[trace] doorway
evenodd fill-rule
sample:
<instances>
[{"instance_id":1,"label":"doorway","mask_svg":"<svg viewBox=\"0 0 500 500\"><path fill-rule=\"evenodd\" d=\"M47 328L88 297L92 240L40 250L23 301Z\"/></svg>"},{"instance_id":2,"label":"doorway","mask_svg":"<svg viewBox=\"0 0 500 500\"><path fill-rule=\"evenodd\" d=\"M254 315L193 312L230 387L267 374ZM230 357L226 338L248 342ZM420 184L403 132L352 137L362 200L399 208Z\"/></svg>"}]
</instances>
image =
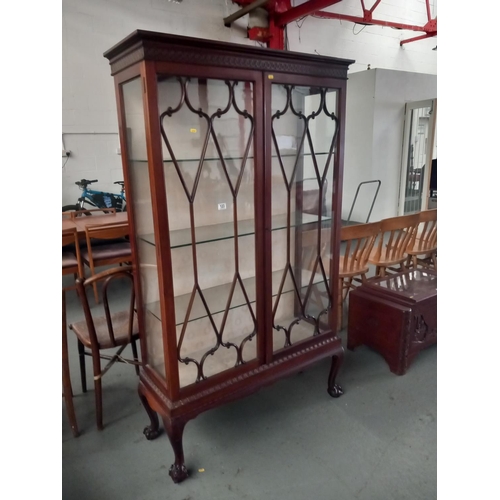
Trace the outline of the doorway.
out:
<instances>
[{"instance_id":1,"label":"doorway","mask_svg":"<svg viewBox=\"0 0 500 500\"><path fill-rule=\"evenodd\" d=\"M428 208L430 193L429 187L430 183L436 129L437 105L437 98L423 101L412 102L405 104L405 116L403 140L403 148L401 172L400 194L398 214L403 215L415 213Z\"/></svg>"}]
</instances>

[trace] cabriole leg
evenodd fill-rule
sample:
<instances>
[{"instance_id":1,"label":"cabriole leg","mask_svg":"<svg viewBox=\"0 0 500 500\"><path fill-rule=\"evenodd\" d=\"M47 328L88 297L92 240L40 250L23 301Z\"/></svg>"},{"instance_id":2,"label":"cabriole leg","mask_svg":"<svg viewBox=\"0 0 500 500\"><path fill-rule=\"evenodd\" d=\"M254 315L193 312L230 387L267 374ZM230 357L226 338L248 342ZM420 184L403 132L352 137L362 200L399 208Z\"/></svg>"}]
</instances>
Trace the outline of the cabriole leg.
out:
<instances>
[{"instance_id":1,"label":"cabriole leg","mask_svg":"<svg viewBox=\"0 0 500 500\"><path fill-rule=\"evenodd\" d=\"M184 463L184 458L182 442L183 431L186 423L185 421L177 419L171 419L167 417L163 417L164 426L166 430L175 455L175 462L171 466L169 470L169 474L174 483L179 483L188 477L188 473Z\"/></svg>"},{"instance_id":2,"label":"cabriole leg","mask_svg":"<svg viewBox=\"0 0 500 500\"><path fill-rule=\"evenodd\" d=\"M332 360L331 367L328 380L328 392L331 396L336 398L342 395L344 392L341 386L335 383L335 379L343 361L344 351L342 347L338 352L332 356Z\"/></svg>"},{"instance_id":3,"label":"cabriole leg","mask_svg":"<svg viewBox=\"0 0 500 500\"><path fill-rule=\"evenodd\" d=\"M143 432L147 440L152 440L157 438L161 432L159 425L159 419L157 413L152 409L142 391L140 385L138 391L140 399L150 419L150 425L145 427Z\"/></svg>"}]
</instances>

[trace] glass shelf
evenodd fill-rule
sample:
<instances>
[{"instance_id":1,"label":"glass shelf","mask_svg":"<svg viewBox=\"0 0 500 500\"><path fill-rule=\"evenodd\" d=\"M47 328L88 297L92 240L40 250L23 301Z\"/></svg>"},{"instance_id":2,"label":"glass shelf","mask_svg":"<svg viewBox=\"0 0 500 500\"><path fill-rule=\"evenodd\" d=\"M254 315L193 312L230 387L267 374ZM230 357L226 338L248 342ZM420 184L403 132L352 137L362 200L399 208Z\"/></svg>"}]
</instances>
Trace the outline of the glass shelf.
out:
<instances>
[{"instance_id":1,"label":"glass shelf","mask_svg":"<svg viewBox=\"0 0 500 500\"><path fill-rule=\"evenodd\" d=\"M205 299L211 314L213 315L224 312L226 308L232 283L227 283L218 286L202 290ZM184 322L191 295L192 294L186 294L175 297L175 309L176 325L182 325ZM196 294L191 311L189 322L208 316L201 300L198 293ZM229 309L234 309L246 305L245 299L241 287L237 282ZM250 277L242 280L246 292L250 303L256 302L256 290L255 277ZM272 272L272 293L273 297L277 295L283 274L284 269ZM156 302L147 305L148 310L161 322L160 306L160 302ZM305 292L309 284L311 277L311 273L302 269L303 286L299 289ZM293 292L294 287L289 273L284 284L282 294ZM323 278L321 274L316 274L313 279L313 284L323 283Z\"/></svg>"},{"instance_id":2,"label":"glass shelf","mask_svg":"<svg viewBox=\"0 0 500 500\"><path fill-rule=\"evenodd\" d=\"M226 223L195 227L196 244L199 244L233 238L234 236L234 223ZM191 245L191 228L170 231L170 240L171 248L177 248ZM248 219L238 221L238 236L244 236L251 235L255 233L254 219ZM291 213L291 227L303 226L314 223L318 221L318 216L310 214L302 213L302 223L297 223L295 219L295 213ZM280 214L272 217L272 231L283 229L287 228L287 218L286 214ZM155 245L154 234L138 235L138 238L152 245ZM322 216L321 221L326 222L331 220L331 216Z\"/></svg>"},{"instance_id":3,"label":"glass shelf","mask_svg":"<svg viewBox=\"0 0 500 500\"><path fill-rule=\"evenodd\" d=\"M179 162L199 162L201 158L180 158L176 160ZM243 157L239 156L223 157L224 161L243 160ZM280 155L283 158L294 157L298 156L296 152L292 153L284 153ZM206 157L203 161L219 161L222 159L218 156L216 157ZM147 159L130 159L130 162L147 163ZM324 156L330 153L326 151L324 152L315 152L314 155L317 156ZM300 156L303 157L308 157L312 156L312 153L301 153ZM173 159L164 159L162 163L173 163ZM254 159L254 156L248 156L247 159ZM335 152L332 152L332 157L335 157ZM277 155L272 155L272 158L277 158Z\"/></svg>"}]
</instances>

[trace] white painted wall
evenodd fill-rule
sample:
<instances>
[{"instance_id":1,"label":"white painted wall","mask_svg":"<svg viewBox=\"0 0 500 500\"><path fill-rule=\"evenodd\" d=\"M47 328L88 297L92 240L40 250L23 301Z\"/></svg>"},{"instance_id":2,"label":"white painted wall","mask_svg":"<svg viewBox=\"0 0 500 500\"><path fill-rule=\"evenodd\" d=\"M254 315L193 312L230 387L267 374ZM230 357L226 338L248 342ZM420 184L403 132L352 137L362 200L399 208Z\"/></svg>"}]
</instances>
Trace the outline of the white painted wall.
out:
<instances>
[{"instance_id":1,"label":"white painted wall","mask_svg":"<svg viewBox=\"0 0 500 500\"><path fill-rule=\"evenodd\" d=\"M382 68L432 74L437 74L437 52L432 50L438 44L435 37L405 44L400 48L399 41L422 35L422 32L395 29L388 27L355 25L351 22L329 19L321 19L310 16L302 20L288 25L289 50L348 58L357 61L349 68L351 73L366 70L369 63L372 68ZM373 13L374 19L420 26L426 25L427 20L425 0L382 0ZM342 0L341 2L325 10L355 16L362 16L361 4L360 0ZM432 18L438 14L435 8L436 0L430 0ZM374 0L365 2L367 8L374 4Z\"/></svg>"},{"instance_id":2,"label":"white painted wall","mask_svg":"<svg viewBox=\"0 0 500 500\"><path fill-rule=\"evenodd\" d=\"M80 193L74 182L81 178L99 178L98 187L105 190L118 191L112 182L123 178L120 156L116 152L119 145L114 89L108 62L101 54L136 29L144 29L252 45L258 44L246 38L248 16L241 18L229 28L224 27L222 19L239 8L229 0L184 0L180 5L162 0L62 0L62 118L63 148L71 151L71 157L62 159L62 204L75 202ZM364 70L368 66L436 74L436 52L431 50L436 44L435 38L407 44L403 49L399 45L399 39L412 37L416 33L373 26L363 28L344 21L324 20L309 17L297 24L293 22L288 28L288 49L296 51L356 59L350 71L354 73ZM425 3L421 0L409 0L402 2L383 0L377 8L375 17L413 24L423 25L426 21ZM359 2L352 0L345 0L328 10L360 15Z\"/></svg>"},{"instance_id":3,"label":"white painted wall","mask_svg":"<svg viewBox=\"0 0 500 500\"><path fill-rule=\"evenodd\" d=\"M404 121L404 108L406 102L435 98L437 94L437 75L431 75L381 69L360 72L350 75L347 98L346 137L344 170L343 208L342 213L343 219L347 218L359 182L377 179L383 181L369 221L375 221L397 215ZM361 187L351 220L364 222L368 214L374 191L374 185Z\"/></svg>"},{"instance_id":4,"label":"white painted wall","mask_svg":"<svg viewBox=\"0 0 500 500\"><path fill-rule=\"evenodd\" d=\"M103 57L103 53L136 29L141 29L255 45L245 37L248 16L233 24L232 28L225 28L222 21L224 17L237 10L237 6L226 0L186 0L179 5L164 0L63 0L62 9L62 61L63 89L62 118L63 148L72 152L69 159L63 158L62 187L62 205L75 202L80 192L74 182L82 178L100 180L96 188L118 192L117 186L113 186L113 181L123 180L121 157L115 152L119 146L117 118L113 79L110 75L109 61Z\"/></svg>"},{"instance_id":5,"label":"white painted wall","mask_svg":"<svg viewBox=\"0 0 500 500\"><path fill-rule=\"evenodd\" d=\"M342 219L347 220L359 182L372 180L372 157L374 128L375 86L376 70L370 70L353 74L349 76L347 91L346 115L346 135L344 161L344 175L343 190ZM375 192L374 183L361 188L351 217L352 221L365 222L368 215L370 205L364 202L366 194Z\"/></svg>"}]
</instances>

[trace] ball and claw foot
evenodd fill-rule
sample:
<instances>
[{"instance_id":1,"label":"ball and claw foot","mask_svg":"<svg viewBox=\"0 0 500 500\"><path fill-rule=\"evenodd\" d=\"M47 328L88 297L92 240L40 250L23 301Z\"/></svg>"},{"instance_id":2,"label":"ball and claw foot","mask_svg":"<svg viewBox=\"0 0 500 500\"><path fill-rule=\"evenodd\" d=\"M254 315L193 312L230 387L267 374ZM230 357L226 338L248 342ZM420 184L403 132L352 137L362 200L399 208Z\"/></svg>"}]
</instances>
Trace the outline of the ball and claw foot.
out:
<instances>
[{"instance_id":1,"label":"ball and claw foot","mask_svg":"<svg viewBox=\"0 0 500 500\"><path fill-rule=\"evenodd\" d=\"M181 465L173 463L175 464L172 464L169 470L169 475L172 479L174 483L179 483L186 479L188 477L188 473L186 468L184 464Z\"/></svg>"},{"instance_id":2,"label":"ball and claw foot","mask_svg":"<svg viewBox=\"0 0 500 500\"><path fill-rule=\"evenodd\" d=\"M145 436L147 440L153 440L157 438L160 435L161 431L159 428L155 429L150 426L148 426L144 428L143 433Z\"/></svg>"},{"instance_id":3,"label":"ball and claw foot","mask_svg":"<svg viewBox=\"0 0 500 500\"><path fill-rule=\"evenodd\" d=\"M337 398L344 394L344 392L341 386L337 384L335 384L331 387L328 387L328 392L331 397Z\"/></svg>"}]
</instances>

